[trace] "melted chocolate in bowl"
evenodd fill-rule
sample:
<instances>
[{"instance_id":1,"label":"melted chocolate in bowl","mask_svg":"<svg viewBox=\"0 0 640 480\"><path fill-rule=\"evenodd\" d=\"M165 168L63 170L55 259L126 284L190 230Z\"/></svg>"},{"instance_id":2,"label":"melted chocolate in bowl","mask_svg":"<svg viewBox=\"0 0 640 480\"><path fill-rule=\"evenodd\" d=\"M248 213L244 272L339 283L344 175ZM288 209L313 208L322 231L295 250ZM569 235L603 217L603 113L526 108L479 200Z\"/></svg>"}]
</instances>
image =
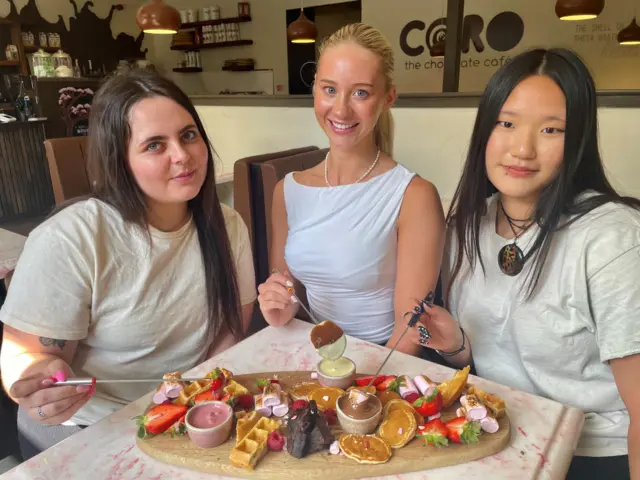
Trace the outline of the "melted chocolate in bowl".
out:
<instances>
[{"instance_id":1,"label":"melted chocolate in bowl","mask_svg":"<svg viewBox=\"0 0 640 480\"><path fill-rule=\"evenodd\" d=\"M337 325L330 321L324 321L313 327L310 334L310 338L313 345L316 349L335 343L338 340L343 336L343 330Z\"/></svg>"},{"instance_id":2,"label":"melted chocolate in bowl","mask_svg":"<svg viewBox=\"0 0 640 480\"><path fill-rule=\"evenodd\" d=\"M348 395L344 395L338 399L340 409L345 415L356 420L366 420L376 415L382 408L380 400L375 395L365 394L368 398L364 401L358 404L352 402Z\"/></svg>"}]
</instances>

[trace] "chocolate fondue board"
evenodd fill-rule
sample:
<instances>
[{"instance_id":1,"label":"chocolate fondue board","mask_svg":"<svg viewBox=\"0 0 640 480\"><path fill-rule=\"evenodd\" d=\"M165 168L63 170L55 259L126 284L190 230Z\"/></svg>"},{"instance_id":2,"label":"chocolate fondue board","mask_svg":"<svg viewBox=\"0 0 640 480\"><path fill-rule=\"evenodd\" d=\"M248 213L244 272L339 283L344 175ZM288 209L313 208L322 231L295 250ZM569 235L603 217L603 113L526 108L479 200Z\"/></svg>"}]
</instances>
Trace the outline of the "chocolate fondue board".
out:
<instances>
[{"instance_id":1,"label":"chocolate fondue board","mask_svg":"<svg viewBox=\"0 0 640 480\"><path fill-rule=\"evenodd\" d=\"M312 330L312 341L323 359L318 364L318 372L276 372L234 375L230 369L218 368L206 375L211 381L181 382L179 372L165 375L166 381L159 386L147 411L136 419L139 426L137 444L144 453L162 462L199 471L244 478L323 478L340 479L381 476L425 470L468 462L498 453L508 445L510 437L510 423L502 400L467 383L469 368L456 371L452 378L437 385L426 376L380 375L375 378L356 374L351 361L342 356L346 343L344 336L327 337L322 343L315 342Z\"/></svg>"}]
</instances>

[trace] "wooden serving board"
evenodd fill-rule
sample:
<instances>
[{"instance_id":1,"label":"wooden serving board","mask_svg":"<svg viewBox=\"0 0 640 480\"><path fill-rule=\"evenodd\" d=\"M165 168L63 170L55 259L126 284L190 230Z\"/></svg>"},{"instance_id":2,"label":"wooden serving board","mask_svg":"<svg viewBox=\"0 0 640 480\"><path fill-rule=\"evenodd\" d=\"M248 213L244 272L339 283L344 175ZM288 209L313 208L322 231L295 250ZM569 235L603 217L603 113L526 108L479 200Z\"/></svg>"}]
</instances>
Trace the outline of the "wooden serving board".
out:
<instances>
[{"instance_id":1,"label":"wooden serving board","mask_svg":"<svg viewBox=\"0 0 640 480\"><path fill-rule=\"evenodd\" d=\"M254 471L234 467L229 460L230 451L235 445L235 424L231 438L224 444L212 449L202 449L193 444L187 435L172 438L168 435L162 435L147 439L136 438L137 445L143 452L162 462L194 470L234 477L268 479L328 479L334 480L389 475L418 471L464 463L498 453L508 445L510 437L510 421L506 415L499 420L500 428L495 434L481 433L479 444L459 445L454 444L440 448L427 446L419 439L414 439L406 446L400 449L393 449L392 457L387 463L374 465L363 465L342 455L332 455L327 451L318 453L299 459L291 456L284 450L280 452L268 452L257 465ZM246 387L254 394L260 393L255 383L257 378L271 378L277 374L283 388L287 390L298 383L311 381L311 372L269 372L234 376L234 380ZM455 404L442 413L443 422L455 416L455 411L459 404ZM342 432L338 424L332 427L336 440Z\"/></svg>"}]
</instances>

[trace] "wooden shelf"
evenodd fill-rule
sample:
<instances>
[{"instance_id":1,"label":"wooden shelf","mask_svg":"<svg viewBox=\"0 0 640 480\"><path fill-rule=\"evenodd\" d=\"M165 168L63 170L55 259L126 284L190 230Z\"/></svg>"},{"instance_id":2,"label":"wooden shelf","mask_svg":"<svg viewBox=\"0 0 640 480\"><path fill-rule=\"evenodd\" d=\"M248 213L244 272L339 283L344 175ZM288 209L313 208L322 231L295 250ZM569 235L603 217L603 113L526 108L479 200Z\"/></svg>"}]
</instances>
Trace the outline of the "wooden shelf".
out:
<instances>
[{"instance_id":1,"label":"wooden shelf","mask_svg":"<svg viewBox=\"0 0 640 480\"><path fill-rule=\"evenodd\" d=\"M169 48L172 50L193 51L205 49L219 48L241 46L253 45L253 40L239 40L235 41L231 41L214 43L209 43L186 45L173 45Z\"/></svg>"},{"instance_id":2,"label":"wooden shelf","mask_svg":"<svg viewBox=\"0 0 640 480\"><path fill-rule=\"evenodd\" d=\"M24 52L27 53L34 53L41 49L46 52L49 53L56 53L61 48L53 47L42 47L34 45L32 46L24 46Z\"/></svg>"},{"instance_id":3,"label":"wooden shelf","mask_svg":"<svg viewBox=\"0 0 640 480\"><path fill-rule=\"evenodd\" d=\"M240 17L236 17L224 18L212 20L206 20L202 21L185 23L181 24L180 29L187 29L200 27L210 25L215 25L233 23L242 23L249 22L252 20L251 16L244 16Z\"/></svg>"},{"instance_id":4,"label":"wooden shelf","mask_svg":"<svg viewBox=\"0 0 640 480\"><path fill-rule=\"evenodd\" d=\"M18 61L0 60L0 67L9 67L20 66L22 62Z\"/></svg>"},{"instance_id":5,"label":"wooden shelf","mask_svg":"<svg viewBox=\"0 0 640 480\"><path fill-rule=\"evenodd\" d=\"M222 67L222 70L225 71L236 72L240 72L255 71L256 69L252 66L248 66L246 67Z\"/></svg>"},{"instance_id":6,"label":"wooden shelf","mask_svg":"<svg viewBox=\"0 0 640 480\"><path fill-rule=\"evenodd\" d=\"M176 68L172 68L174 72L185 73L198 73L203 71L203 69L199 67L180 67Z\"/></svg>"}]
</instances>

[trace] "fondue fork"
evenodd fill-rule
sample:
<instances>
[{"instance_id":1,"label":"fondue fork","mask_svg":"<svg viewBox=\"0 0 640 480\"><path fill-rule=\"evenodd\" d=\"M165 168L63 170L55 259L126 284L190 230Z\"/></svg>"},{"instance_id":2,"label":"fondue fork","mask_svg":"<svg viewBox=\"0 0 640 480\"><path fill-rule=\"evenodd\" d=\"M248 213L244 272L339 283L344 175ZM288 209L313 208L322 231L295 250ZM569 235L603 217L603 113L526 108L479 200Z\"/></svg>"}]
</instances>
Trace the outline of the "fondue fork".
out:
<instances>
[{"instance_id":1,"label":"fondue fork","mask_svg":"<svg viewBox=\"0 0 640 480\"><path fill-rule=\"evenodd\" d=\"M295 298L297 302L303 309L307 314L313 322L316 325L320 323L311 312L297 296L293 287L287 287L287 291ZM273 275L274 274L280 273L275 267L272 271Z\"/></svg>"},{"instance_id":2,"label":"fondue fork","mask_svg":"<svg viewBox=\"0 0 640 480\"><path fill-rule=\"evenodd\" d=\"M168 379L98 379L95 377L75 377L77 378L72 378L62 381L58 381L54 378L50 378L54 381L54 386L59 386L72 385L76 386L83 385L92 385L106 383L151 383L176 382L212 381L212 378L190 378Z\"/></svg>"},{"instance_id":3,"label":"fondue fork","mask_svg":"<svg viewBox=\"0 0 640 480\"><path fill-rule=\"evenodd\" d=\"M413 309L412 315L408 323L400 337L391 350L369 382L365 390L366 391L373 383L375 379L379 374L403 338L410 328L414 327L417 323L424 311L423 303L432 306L435 295L431 290L420 304Z\"/></svg>"}]
</instances>

